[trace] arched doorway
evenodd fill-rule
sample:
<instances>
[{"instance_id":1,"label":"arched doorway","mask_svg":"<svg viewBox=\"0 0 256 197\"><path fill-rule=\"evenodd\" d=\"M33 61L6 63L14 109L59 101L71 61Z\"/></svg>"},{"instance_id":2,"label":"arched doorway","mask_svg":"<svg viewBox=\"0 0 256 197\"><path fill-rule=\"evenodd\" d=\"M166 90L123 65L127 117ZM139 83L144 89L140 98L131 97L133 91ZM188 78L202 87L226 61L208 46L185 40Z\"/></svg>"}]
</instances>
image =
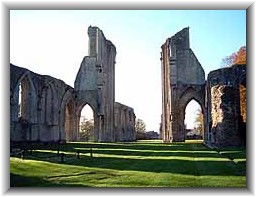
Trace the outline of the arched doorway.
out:
<instances>
[{"instance_id":1,"label":"arched doorway","mask_svg":"<svg viewBox=\"0 0 256 197\"><path fill-rule=\"evenodd\" d=\"M190 121L192 125L193 128L191 129L195 130L194 126L197 126L193 123L195 123L195 119L198 113L198 118L200 115L202 125L197 125L198 128L196 129L201 130L199 129L204 130L201 128L205 128L205 120L204 116L205 112L204 101L204 94L202 94L195 89L196 88L188 87L181 95L181 97L179 99L179 110L180 112L178 118L179 128L180 138L183 137L183 141L187 140L186 139L187 132L185 122L186 109L188 105L189 108L191 104L193 109L192 112L190 109L191 114L189 114ZM204 137L203 133L202 135L201 134L202 138ZM193 117L190 116L194 116L194 120ZM200 136L196 137L199 138L199 137Z\"/></svg>"},{"instance_id":2,"label":"arched doorway","mask_svg":"<svg viewBox=\"0 0 256 197\"><path fill-rule=\"evenodd\" d=\"M59 141L65 142L66 141L77 141L78 139L78 128L76 110L76 103L73 97L72 93L72 89L68 89L62 99L60 111L59 112L60 114L59 119L60 117L59 123L60 127L59 132Z\"/></svg>"},{"instance_id":3,"label":"arched doorway","mask_svg":"<svg viewBox=\"0 0 256 197\"><path fill-rule=\"evenodd\" d=\"M36 133L33 134L34 130L33 126L37 121L37 98L35 89L34 84L29 73L24 73L19 79L15 85L11 94L11 140L14 141L30 141L38 139Z\"/></svg>"},{"instance_id":4,"label":"arched doorway","mask_svg":"<svg viewBox=\"0 0 256 197\"><path fill-rule=\"evenodd\" d=\"M28 121L31 123L37 122L36 121L36 104L37 100L36 93L33 82L32 81L29 75L24 75L26 76L22 77L18 84L18 86L16 90L16 94L18 94L18 109L17 114L16 112L18 118L21 119Z\"/></svg>"},{"instance_id":5,"label":"arched doorway","mask_svg":"<svg viewBox=\"0 0 256 197\"><path fill-rule=\"evenodd\" d=\"M82 109L80 113L79 124L79 137L80 141L86 141L86 142L90 141L94 141L94 113L90 105L86 104Z\"/></svg>"},{"instance_id":6,"label":"arched doorway","mask_svg":"<svg viewBox=\"0 0 256 197\"><path fill-rule=\"evenodd\" d=\"M101 130L100 117L97 110L97 106L93 104L95 103L93 102L87 102L83 101L83 102L78 103L77 107L76 112L78 118L77 121L77 125L79 136L79 137L83 137L79 140L82 141L91 141L98 142L100 138L101 133L100 132ZM84 122L83 124L85 124L89 125L90 128L87 133L88 134L83 133L83 134L80 133L81 129L85 132L84 127L83 129L80 125L83 123L80 122ZM92 127L93 125L93 129Z\"/></svg>"},{"instance_id":7,"label":"arched doorway","mask_svg":"<svg viewBox=\"0 0 256 197\"><path fill-rule=\"evenodd\" d=\"M74 102L70 99L68 103L66 104L65 109L65 124L64 122L65 128L65 133L66 137L65 140L68 141L76 141L77 139L77 132L75 130L75 118L74 107ZM62 139L61 137L60 139Z\"/></svg>"},{"instance_id":8,"label":"arched doorway","mask_svg":"<svg viewBox=\"0 0 256 197\"><path fill-rule=\"evenodd\" d=\"M189 101L190 102L186 105L185 112L185 118L184 122L185 126L185 138L186 140L195 139L203 139L204 133L204 118L201 106L200 105L196 100L193 99Z\"/></svg>"}]
</instances>

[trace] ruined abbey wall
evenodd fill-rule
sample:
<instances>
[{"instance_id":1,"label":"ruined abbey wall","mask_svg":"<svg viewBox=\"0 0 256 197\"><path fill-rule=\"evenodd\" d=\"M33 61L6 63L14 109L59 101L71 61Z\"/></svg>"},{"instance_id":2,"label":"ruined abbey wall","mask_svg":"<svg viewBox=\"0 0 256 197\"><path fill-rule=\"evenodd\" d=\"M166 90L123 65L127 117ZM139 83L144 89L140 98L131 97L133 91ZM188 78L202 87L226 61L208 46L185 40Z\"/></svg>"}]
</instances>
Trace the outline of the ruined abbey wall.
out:
<instances>
[{"instance_id":1,"label":"ruined abbey wall","mask_svg":"<svg viewBox=\"0 0 256 197\"><path fill-rule=\"evenodd\" d=\"M124 141L135 141L136 139L136 133L134 125L135 125L135 121L136 117L134 113L134 109L132 108L117 102L115 102L115 132L116 130L115 137L117 141L119 141L123 142Z\"/></svg>"},{"instance_id":2,"label":"ruined abbey wall","mask_svg":"<svg viewBox=\"0 0 256 197\"><path fill-rule=\"evenodd\" d=\"M89 56L84 57L75 81L75 90L77 98L82 106L88 103L92 108L95 114L96 112L95 118L96 122L95 127L95 134L94 138L98 141L104 142L102 141L115 142L114 127L114 113L115 91L115 66L116 48L110 41L106 39L103 33L99 28L90 26L88 29L89 41Z\"/></svg>"},{"instance_id":3,"label":"ruined abbey wall","mask_svg":"<svg viewBox=\"0 0 256 197\"><path fill-rule=\"evenodd\" d=\"M106 39L100 28L90 26L88 30L89 40L89 54L83 58L74 83L74 88L66 84L61 80L50 76L37 74L27 69L10 64L10 134L11 142L62 142L79 140L79 122L82 108L87 104L92 108L94 116L94 142L136 141L134 108L115 102L115 65L116 49L112 42ZM246 65L234 65L228 68L223 68L209 72L206 81L204 70L189 45L189 29L185 28L164 42L162 46L161 58L162 80L162 107L161 130L162 138L165 143L185 141L185 108L192 99L196 100L202 108L205 129L204 138L205 143L216 146L237 146L246 144Z\"/></svg>"},{"instance_id":4,"label":"ruined abbey wall","mask_svg":"<svg viewBox=\"0 0 256 197\"><path fill-rule=\"evenodd\" d=\"M163 140L167 143L173 141L185 141L185 128L184 124L185 116L185 110L187 103L193 99L198 101L200 105L204 108L205 75L204 71L189 45L189 28L185 28L179 32L170 38L169 37L162 46L161 60L162 62L162 92L163 98L162 107L163 113L162 118Z\"/></svg>"},{"instance_id":5,"label":"ruined abbey wall","mask_svg":"<svg viewBox=\"0 0 256 197\"><path fill-rule=\"evenodd\" d=\"M12 142L28 141L53 142L60 141L79 141L79 124L82 108L87 104L92 108L94 116L94 141L99 142L131 141L135 140L135 115L133 109L120 103L115 103L115 64L116 48L110 41L106 39L103 33L98 27L88 27L89 43L89 55L84 57L81 64L74 83L74 88L67 85L61 80L48 76L37 74L24 68L18 67L10 64L11 88L10 86L11 125L10 130ZM21 88L21 95L19 95L19 88ZM22 106L18 106L20 102Z\"/></svg>"},{"instance_id":6,"label":"ruined abbey wall","mask_svg":"<svg viewBox=\"0 0 256 197\"><path fill-rule=\"evenodd\" d=\"M189 45L189 28L184 28L166 41L162 46L161 58L162 74L162 111L161 132L163 140L166 144L173 141L185 141L185 127L184 123L185 117L185 110L188 103L193 99L197 101L201 107L204 118L204 126L205 130L204 139L205 143L217 146L227 146L232 145L236 146L245 144L246 128L246 65L233 65L232 67L219 69L209 73L206 82L204 70Z\"/></svg>"},{"instance_id":7,"label":"ruined abbey wall","mask_svg":"<svg viewBox=\"0 0 256 197\"><path fill-rule=\"evenodd\" d=\"M36 74L26 69L10 64L11 77L10 86L10 131L11 141L65 141L67 137L71 140L77 140L77 133L73 132L68 137L65 131L65 105L68 100L73 100L72 96L73 88L67 85L62 81L49 76ZM19 106L19 99L22 99L21 106ZM22 95L18 95L20 91Z\"/></svg>"},{"instance_id":8,"label":"ruined abbey wall","mask_svg":"<svg viewBox=\"0 0 256 197\"><path fill-rule=\"evenodd\" d=\"M246 89L246 65L235 65L228 68L224 68L212 71L208 74L207 85L207 102L206 104L208 108L206 119L207 120L208 128L206 131L206 142L213 145L220 146L232 145L237 146L245 144L246 132L246 114L243 114L241 110L241 99L244 99L245 94L240 94L240 89L242 85ZM245 115L245 118L242 117Z\"/></svg>"}]
</instances>

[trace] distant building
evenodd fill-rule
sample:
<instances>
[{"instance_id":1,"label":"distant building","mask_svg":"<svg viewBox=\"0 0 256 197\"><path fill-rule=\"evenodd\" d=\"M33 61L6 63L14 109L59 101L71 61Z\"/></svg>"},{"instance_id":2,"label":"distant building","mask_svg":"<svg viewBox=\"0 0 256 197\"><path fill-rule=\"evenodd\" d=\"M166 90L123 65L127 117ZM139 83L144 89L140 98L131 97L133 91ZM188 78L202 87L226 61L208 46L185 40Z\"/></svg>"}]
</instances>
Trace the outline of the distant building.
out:
<instances>
[{"instance_id":1,"label":"distant building","mask_svg":"<svg viewBox=\"0 0 256 197\"><path fill-rule=\"evenodd\" d=\"M160 139L160 137L159 133L158 133L154 131L149 131L145 132L138 132L136 136L136 139L139 140L147 140L156 139Z\"/></svg>"},{"instance_id":2,"label":"distant building","mask_svg":"<svg viewBox=\"0 0 256 197\"><path fill-rule=\"evenodd\" d=\"M150 139L159 139L159 133L158 133L154 131L150 131L146 132L146 137Z\"/></svg>"}]
</instances>

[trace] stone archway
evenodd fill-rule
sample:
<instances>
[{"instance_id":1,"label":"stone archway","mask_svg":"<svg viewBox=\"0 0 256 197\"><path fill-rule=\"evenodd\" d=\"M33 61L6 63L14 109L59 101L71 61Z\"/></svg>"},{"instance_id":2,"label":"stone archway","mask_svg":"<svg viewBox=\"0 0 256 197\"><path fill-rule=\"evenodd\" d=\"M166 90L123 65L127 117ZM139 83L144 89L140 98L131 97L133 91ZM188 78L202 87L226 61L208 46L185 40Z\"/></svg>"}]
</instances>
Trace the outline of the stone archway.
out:
<instances>
[{"instance_id":1,"label":"stone archway","mask_svg":"<svg viewBox=\"0 0 256 197\"><path fill-rule=\"evenodd\" d=\"M76 112L78 118L77 122L78 128L79 128L81 113L83 108L87 105L90 107L93 112L94 127L93 130L93 141L97 142L98 140L99 142L99 138L101 129L100 127L102 126L100 121L100 116L98 115L96 106L89 102L83 101L84 102L79 102L77 107Z\"/></svg>"},{"instance_id":2,"label":"stone archway","mask_svg":"<svg viewBox=\"0 0 256 197\"><path fill-rule=\"evenodd\" d=\"M204 103L204 99L194 90L190 89L191 90L186 91L182 96L179 101L180 101L179 104L181 112L179 117L179 131L180 135L184 136L185 137L186 132L185 123L184 125L185 115L185 111L187 106L192 100L196 101L199 105L202 111L203 117L203 127L205 128L206 123L204 113L205 115L205 107L203 101Z\"/></svg>"},{"instance_id":3,"label":"stone archway","mask_svg":"<svg viewBox=\"0 0 256 197\"><path fill-rule=\"evenodd\" d=\"M73 93L72 89L68 89L65 93L62 99L61 103L59 119L59 141L65 142L66 141L77 141L78 139L78 128L76 122L77 122L76 109L76 104L74 99L73 98Z\"/></svg>"},{"instance_id":4,"label":"stone archway","mask_svg":"<svg viewBox=\"0 0 256 197\"><path fill-rule=\"evenodd\" d=\"M189 39L189 28L185 28L166 40L166 42L162 46L161 58L162 66L162 118L161 124L163 141L166 143L173 142L181 142L185 141L185 132L184 119L185 115L184 111L187 104L191 99L195 99L200 105L204 113L205 91L205 73L200 63L193 52L190 48Z\"/></svg>"},{"instance_id":5,"label":"stone archway","mask_svg":"<svg viewBox=\"0 0 256 197\"><path fill-rule=\"evenodd\" d=\"M11 106L10 108L11 114L10 119L11 117L11 134L10 132L11 141L28 141L37 140L38 137L36 128L37 116L35 115L37 112L37 99L36 90L31 75L28 71L20 72L20 76L17 77L17 81L11 83L11 98L10 102Z\"/></svg>"},{"instance_id":6,"label":"stone archway","mask_svg":"<svg viewBox=\"0 0 256 197\"><path fill-rule=\"evenodd\" d=\"M15 114L15 118L21 117L26 120L32 123L35 123L37 120L35 115L37 108L36 109L37 99L36 92L33 81L32 80L29 72L28 72L21 76L16 85L13 95L15 95L14 98L16 98L15 103L15 105L21 105L15 108L17 108L18 109Z\"/></svg>"},{"instance_id":7,"label":"stone archway","mask_svg":"<svg viewBox=\"0 0 256 197\"><path fill-rule=\"evenodd\" d=\"M205 123L205 121L202 108L200 104L199 104L194 98L189 101L184 110L185 115L184 122L185 139L187 140L194 139L204 139Z\"/></svg>"},{"instance_id":8,"label":"stone archway","mask_svg":"<svg viewBox=\"0 0 256 197\"><path fill-rule=\"evenodd\" d=\"M179 94L181 95L175 98L170 98L174 100L175 104L173 104L170 112L171 112L171 118L170 122L172 123L172 136L173 140L171 141L185 141L185 126L184 122L185 118L185 110L187 105L190 101L194 99L200 106L202 110L203 114L205 114L204 97L204 92L200 91L202 88L201 86L197 87L195 87L189 86L188 88L181 93ZM176 112L172 114L172 111ZM171 110L173 109L175 109L175 110Z\"/></svg>"},{"instance_id":9,"label":"stone archway","mask_svg":"<svg viewBox=\"0 0 256 197\"><path fill-rule=\"evenodd\" d=\"M79 117L78 115L79 123L79 140L82 141L88 142L89 141L94 141L94 126L94 113L90 105L86 104L86 106L85 104L81 110Z\"/></svg>"}]
</instances>

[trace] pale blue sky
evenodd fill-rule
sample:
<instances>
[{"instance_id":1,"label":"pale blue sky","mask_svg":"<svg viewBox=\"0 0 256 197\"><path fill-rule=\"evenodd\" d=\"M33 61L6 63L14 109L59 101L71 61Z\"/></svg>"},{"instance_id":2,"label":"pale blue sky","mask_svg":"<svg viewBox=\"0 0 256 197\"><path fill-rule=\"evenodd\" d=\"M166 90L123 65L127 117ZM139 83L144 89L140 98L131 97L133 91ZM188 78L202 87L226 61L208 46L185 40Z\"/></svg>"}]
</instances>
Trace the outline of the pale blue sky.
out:
<instances>
[{"instance_id":1,"label":"pale blue sky","mask_svg":"<svg viewBox=\"0 0 256 197\"><path fill-rule=\"evenodd\" d=\"M147 126L147 130L154 130L158 132L161 114L161 65L160 58L161 46L169 36L170 37L185 27L190 27L190 47L194 52L205 71L206 76L212 70L220 68L221 59L230 54L238 50L241 46L246 45L246 10L240 10L141 10L134 11L130 10L120 11L105 10L99 11L85 10L63 11L59 10L55 11L49 11L37 10L25 11L11 10L10 15L10 62L19 66L27 68L35 72L52 76L61 79L71 86L74 86L74 81L82 60L84 56L88 55L88 42L87 29L89 25L98 26L104 33L107 39L111 40L116 47L117 51L116 64L116 101L130 106L134 108L137 118L143 119Z\"/></svg>"}]
</instances>

